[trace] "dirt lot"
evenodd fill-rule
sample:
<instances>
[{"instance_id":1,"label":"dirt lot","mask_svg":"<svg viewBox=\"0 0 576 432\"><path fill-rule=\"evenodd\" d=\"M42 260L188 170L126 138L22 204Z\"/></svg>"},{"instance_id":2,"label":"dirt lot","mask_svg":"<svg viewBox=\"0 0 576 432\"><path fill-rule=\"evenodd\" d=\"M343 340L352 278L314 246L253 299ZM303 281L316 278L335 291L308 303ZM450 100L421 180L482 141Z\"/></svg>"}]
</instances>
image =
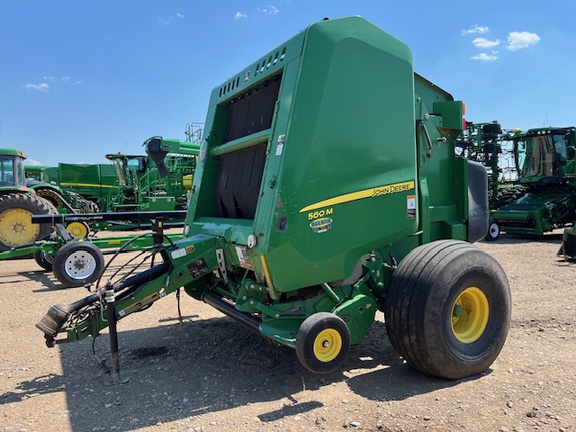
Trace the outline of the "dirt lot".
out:
<instances>
[{"instance_id":1,"label":"dirt lot","mask_svg":"<svg viewBox=\"0 0 576 432\"><path fill-rule=\"evenodd\" d=\"M85 295L84 288L63 289L51 274L43 273L33 260L3 261L0 270L0 431L267 431L327 431L350 430L379 431L576 431L576 265L561 261L555 256L562 237L554 233L543 240L529 241L504 237L497 243L478 243L481 247L497 258L506 270L513 294L513 320L507 342L499 358L484 375L465 380L449 381L422 376L402 363L389 344L380 312L367 338L353 349L343 370L324 376L313 375L300 366L292 350L270 344L213 309L184 295L182 299L183 325L178 322L175 295L157 302L152 308L119 322L122 377L130 379L126 384L107 387L92 351L92 339L51 349L45 347L42 335L34 326L52 304L67 303ZM106 333L95 341L96 355L100 361L108 356L108 337Z\"/></svg>"}]
</instances>

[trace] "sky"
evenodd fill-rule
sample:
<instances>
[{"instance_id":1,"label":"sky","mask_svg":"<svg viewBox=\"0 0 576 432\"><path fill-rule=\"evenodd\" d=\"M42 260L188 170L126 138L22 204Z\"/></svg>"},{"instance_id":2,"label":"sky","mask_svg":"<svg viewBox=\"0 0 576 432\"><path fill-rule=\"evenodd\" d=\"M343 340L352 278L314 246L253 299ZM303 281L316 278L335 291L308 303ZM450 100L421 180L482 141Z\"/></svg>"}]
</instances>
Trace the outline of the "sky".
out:
<instances>
[{"instance_id":1,"label":"sky","mask_svg":"<svg viewBox=\"0 0 576 432\"><path fill-rule=\"evenodd\" d=\"M154 135L184 140L186 124L204 123L211 90L309 25L322 19L360 15L408 45L413 53L415 71L466 103L466 119L475 122L499 121L505 129L576 125L576 27L573 23L576 15L576 1L501 0L428 2L411 0L211 0L97 0L0 0L0 147L21 149L27 156L29 164L56 165L60 163L106 163L105 153L142 154L142 142Z\"/></svg>"}]
</instances>

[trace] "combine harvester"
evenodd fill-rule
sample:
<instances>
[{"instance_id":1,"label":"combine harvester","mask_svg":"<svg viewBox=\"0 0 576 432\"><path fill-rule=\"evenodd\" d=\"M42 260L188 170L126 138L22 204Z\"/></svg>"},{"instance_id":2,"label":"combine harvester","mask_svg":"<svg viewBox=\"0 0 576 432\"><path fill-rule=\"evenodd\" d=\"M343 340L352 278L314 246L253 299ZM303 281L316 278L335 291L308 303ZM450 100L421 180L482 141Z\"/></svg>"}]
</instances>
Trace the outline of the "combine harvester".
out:
<instances>
[{"instance_id":1,"label":"combine harvester","mask_svg":"<svg viewBox=\"0 0 576 432\"><path fill-rule=\"evenodd\" d=\"M485 236L488 226L487 174L484 166L455 155L454 144L463 127L464 104L414 72L410 48L360 17L316 22L213 90L182 239L162 246L143 272L126 267L127 275L96 285L93 293L69 305L53 305L37 325L44 334L48 346L97 336L108 326L110 331L113 384L121 382L115 322L150 307L155 301L182 288L189 295L212 306L270 340L294 348L301 365L316 373L332 372L345 362L350 346L360 343L375 319L376 310L383 311L391 344L414 369L435 376L456 379L482 373L495 361L505 341L510 323L511 302L506 273L492 257L470 243ZM147 152L160 165L170 146L158 137L148 141Z\"/></svg>"},{"instance_id":2,"label":"combine harvester","mask_svg":"<svg viewBox=\"0 0 576 432\"><path fill-rule=\"evenodd\" d=\"M498 228L493 231L495 240L498 236L501 230L508 234L538 236L554 230L572 225L576 219L576 127L559 128L547 127L505 134L502 139L511 141L518 175L516 183L517 187L509 189L515 195L510 195L497 206L492 213L492 218Z\"/></svg>"}]
</instances>

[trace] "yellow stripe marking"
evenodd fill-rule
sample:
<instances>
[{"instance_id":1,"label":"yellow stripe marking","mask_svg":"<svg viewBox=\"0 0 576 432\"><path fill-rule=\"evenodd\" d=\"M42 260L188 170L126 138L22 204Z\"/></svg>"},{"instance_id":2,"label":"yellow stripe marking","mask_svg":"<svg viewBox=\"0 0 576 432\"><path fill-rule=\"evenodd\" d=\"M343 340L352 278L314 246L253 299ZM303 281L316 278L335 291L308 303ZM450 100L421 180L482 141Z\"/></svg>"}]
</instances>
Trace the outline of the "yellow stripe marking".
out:
<instances>
[{"instance_id":1,"label":"yellow stripe marking","mask_svg":"<svg viewBox=\"0 0 576 432\"><path fill-rule=\"evenodd\" d=\"M270 277L265 259L266 258L262 255L259 257L261 258L261 262L263 267L264 275L266 279L267 284L271 285L271 282Z\"/></svg>"},{"instance_id":2,"label":"yellow stripe marking","mask_svg":"<svg viewBox=\"0 0 576 432\"><path fill-rule=\"evenodd\" d=\"M66 182L62 184L65 186L73 186L92 187L112 188L116 188L119 186L109 185L92 184L82 183L78 183Z\"/></svg>"},{"instance_id":3,"label":"yellow stripe marking","mask_svg":"<svg viewBox=\"0 0 576 432\"><path fill-rule=\"evenodd\" d=\"M335 205L359 200L369 198L396 193L407 191L414 189L415 185L414 181L407 181L388 185L384 185L350 193L342 195L322 201L312 204L301 209L299 213L305 212L321 208Z\"/></svg>"}]
</instances>

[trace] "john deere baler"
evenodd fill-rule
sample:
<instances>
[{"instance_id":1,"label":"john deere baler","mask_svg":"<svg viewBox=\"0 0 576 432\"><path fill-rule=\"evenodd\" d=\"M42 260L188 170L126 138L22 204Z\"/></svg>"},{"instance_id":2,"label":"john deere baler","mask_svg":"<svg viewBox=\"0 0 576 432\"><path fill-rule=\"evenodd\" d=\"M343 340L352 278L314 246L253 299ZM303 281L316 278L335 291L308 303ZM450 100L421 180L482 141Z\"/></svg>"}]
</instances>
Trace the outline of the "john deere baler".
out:
<instances>
[{"instance_id":1,"label":"john deere baler","mask_svg":"<svg viewBox=\"0 0 576 432\"><path fill-rule=\"evenodd\" d=\"M343 365L350 345L360 343L374 320L377 309L384 312L387 330L392 344L411 366L428 374L456 379L484 371L496 358L506 338L510 316L510 295L505 273L490 256L470 244L486 235L488 219L486 170L480 165L454 155L454 141L463 127L463 104L413 71L411 52L406 45L359 17L319 21L261 57L213 90L182 240L163 247L163 262L144 272L112 283L72 305L54 305L38 325L49 344L97 335L108 323L101 318L110 306L102 300L104 291L113 299L115 318L122 319L181 287L191 296L207 303L269 339L294 348L301 363L313 372L327 373ZM149 155L159 162L167 150L160 136L146 142Z\"/></svg>"}]
</instances>

